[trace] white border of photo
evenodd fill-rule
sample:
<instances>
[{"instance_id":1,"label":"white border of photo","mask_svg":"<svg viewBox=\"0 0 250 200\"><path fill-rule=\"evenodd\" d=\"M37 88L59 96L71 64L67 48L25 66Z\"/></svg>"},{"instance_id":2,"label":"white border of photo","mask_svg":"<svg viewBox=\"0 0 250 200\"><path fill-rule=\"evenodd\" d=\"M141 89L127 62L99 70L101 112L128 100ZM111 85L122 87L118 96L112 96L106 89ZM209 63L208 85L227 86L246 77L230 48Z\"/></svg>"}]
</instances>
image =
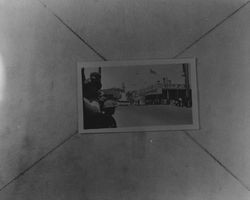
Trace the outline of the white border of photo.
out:
<instances>
[{"instance_id":1,"label":"white border of photo","mask_svg":"<svg viewBox=\"0 0 250 200\"><path fill-rule=\"evenodd\" d=\"M78 106L78 133L117 133L122 132L120 133L133 132L146 132L169 131L192 130L199 130L199 124L198 101L198 93L196 63L196 58L184 58L180 59L163 59L141 60L134 60L112 61L108 61L86 62L77 62L77 74ZM83 118L84 114L83 103L82 68L94 68L103 67L101 68L110 67L140 66L155 65L163 65L165 64L189 64L190 68L190 83L192 94L192 124L169 125L157 126L148 126L132 127L112 128L90 129L84 129Z\"/></svg>"}]
</instances>

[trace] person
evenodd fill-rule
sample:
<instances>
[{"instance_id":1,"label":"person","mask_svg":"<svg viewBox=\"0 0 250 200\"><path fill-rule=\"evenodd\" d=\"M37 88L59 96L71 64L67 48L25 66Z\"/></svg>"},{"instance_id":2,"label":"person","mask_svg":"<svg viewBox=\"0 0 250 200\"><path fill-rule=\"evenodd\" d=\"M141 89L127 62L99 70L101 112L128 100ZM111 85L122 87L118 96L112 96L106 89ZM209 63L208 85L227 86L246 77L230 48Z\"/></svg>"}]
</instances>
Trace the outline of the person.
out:
<instances>
[{"instance_id":1,"label":"person","mask_svg":"<svg viewBox=\"0 0 250 200\"><path fill-rule=\"evenodd\" d=\"M179 106L182 107L183 107L183 101L181 97L179 97L178 102Z\"/></svg>"},{"instance_id":2,"label":"person","mask_svg":"<svg viewBox=\"0 0 250 200\"><path fill-rule=\"evenodd\" d=\"M85 129L98 128L98 123L97 123L102 113L101 112L101 107L99 102L100 90L102 86L101 81L101 75L97 72L93 72L90 74L90 78L85 81L84 80L83 89L83 93L84 113L84 127Z\"/></svg>"},{"instance_id":3,"label":"person","mask_svg":"<svg viewBox=\"0 0 250 200\"><path fill-rule=\"evenodd\" d=\"M101 79L101 75L97 72L93 72L90 74L90 78L85 81L83 87L83 96L91 101L92 100L97 100L100 94L100 90L102 87Z\"/></svg>"}]
</instances>

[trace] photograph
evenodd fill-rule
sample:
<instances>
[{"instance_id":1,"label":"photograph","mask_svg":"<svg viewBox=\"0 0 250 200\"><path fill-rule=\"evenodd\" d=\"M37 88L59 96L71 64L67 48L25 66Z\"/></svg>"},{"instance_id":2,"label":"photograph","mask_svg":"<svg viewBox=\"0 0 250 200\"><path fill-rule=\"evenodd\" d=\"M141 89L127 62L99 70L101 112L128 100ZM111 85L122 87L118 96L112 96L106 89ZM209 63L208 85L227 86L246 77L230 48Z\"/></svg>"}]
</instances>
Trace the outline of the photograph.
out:
<instances>
[{"instance_id":1,"label":"photograph","mask_svg":"<svg viewBox=\"0 0 250 200\"><path fill-rule=\"evenodd\" d=\"M116 132L156 131L173 130L198 129L198 103L197 92L196 69L196 63L194 58L190 59L182 59L154 60L120 61L86 62L78 62L78 93L79 133L85 133Z\"/></svg>"}]
</instances>

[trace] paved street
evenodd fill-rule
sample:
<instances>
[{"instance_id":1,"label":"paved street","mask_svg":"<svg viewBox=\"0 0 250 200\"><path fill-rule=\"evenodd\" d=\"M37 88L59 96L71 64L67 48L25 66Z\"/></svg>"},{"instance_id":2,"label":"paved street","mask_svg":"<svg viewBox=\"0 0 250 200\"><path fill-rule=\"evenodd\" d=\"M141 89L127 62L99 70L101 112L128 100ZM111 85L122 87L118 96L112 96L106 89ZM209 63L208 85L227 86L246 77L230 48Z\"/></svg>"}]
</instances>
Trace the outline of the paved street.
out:
<instances>
[{"instance_id":1,"label":"paved street","mask_svg":"<svg viewBox=\"0 0 250 200\"><path fill-rule=\"evenodd\" d=\"M191 108L173 106L171 105L149 105L139 106L131 105L129 106L123 106L117 107L114 117L115 118L117 123L117 127L122 127L141 126L145 126L166 125L192 124L192 112Z\"/></svg>"}]
</instances>

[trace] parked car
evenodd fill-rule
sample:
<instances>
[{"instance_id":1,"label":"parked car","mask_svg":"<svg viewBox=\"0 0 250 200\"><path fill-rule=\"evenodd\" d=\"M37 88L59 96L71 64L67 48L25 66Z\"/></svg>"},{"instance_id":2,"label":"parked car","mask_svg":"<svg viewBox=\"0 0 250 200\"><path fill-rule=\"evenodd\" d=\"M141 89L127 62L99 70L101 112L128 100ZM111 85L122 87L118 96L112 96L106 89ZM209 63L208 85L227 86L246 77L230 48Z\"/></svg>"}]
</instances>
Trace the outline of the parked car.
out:
<instances>
[{"instance_id":1,"label":"parked car","mask_svg":"<svg viewBox=\"0 0 250 200\"><path fill-rule=\"evenodd\" d=\"M118 106L129 106L130 105L129 101L118 101Z\"/></svg>"}]
</instances>

